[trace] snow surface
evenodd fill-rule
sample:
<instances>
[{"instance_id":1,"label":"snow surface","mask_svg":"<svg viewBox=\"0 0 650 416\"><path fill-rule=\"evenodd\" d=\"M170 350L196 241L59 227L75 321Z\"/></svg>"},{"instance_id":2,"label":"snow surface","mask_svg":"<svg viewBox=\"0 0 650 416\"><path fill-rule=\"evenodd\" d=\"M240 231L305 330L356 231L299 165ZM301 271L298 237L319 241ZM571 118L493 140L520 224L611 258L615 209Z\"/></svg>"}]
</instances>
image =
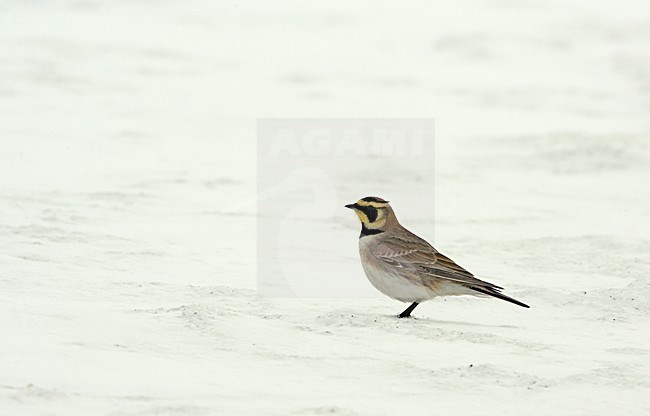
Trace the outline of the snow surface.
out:
<instances>
[{"instance_id":1,"label":"snow surface","mask_svg":"<svg viewBox=\"0 0 650 416\"><path fill-rule=\"evenodd\" d=\"M10 0L0 3L0 415L389 415L400 414L491 415L650 415L650 140L650 9L647 2L510 1L362 2L63 1ZM384 297L274 299L256 293L255 119L263 117L432 117L436 118L435 236L420 232L442 251L479 276L506 287L506 293L532 305L529 311L497 300L460 297L423 303L409 321L394 318L406 306ZM365 282L356 254L358 223L344 208L322 221L319 250L297 249L296 262L335 261L354 282ZM431 229L434 219L399 203L408 200L398 166L390 175L395 189L388 195L404 224L415 231ZM347 200L367 195L372 176L351 175L340 195Z\"/></svg>"}]
</instances>

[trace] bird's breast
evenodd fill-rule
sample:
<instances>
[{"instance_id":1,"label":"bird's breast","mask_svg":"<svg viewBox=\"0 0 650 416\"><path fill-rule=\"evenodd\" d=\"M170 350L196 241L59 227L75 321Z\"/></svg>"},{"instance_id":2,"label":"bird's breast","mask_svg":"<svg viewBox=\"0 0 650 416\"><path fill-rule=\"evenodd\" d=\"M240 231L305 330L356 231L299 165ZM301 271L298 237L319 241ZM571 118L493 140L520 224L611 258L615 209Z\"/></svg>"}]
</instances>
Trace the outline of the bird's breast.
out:
<instances>
[{"instance_id":1,"label":"bird's breast","mask_svg":"<svg viewBox=\"0 0 650 416\"><path fill-rule=\"evenodd\" d=\"M422 302L430 299L436 295L427 287L418 282L418 279L413 279L405 274L405 271L385 262L373 254L371 250L375 242L367 240L377 237L370 236L359 239L359 248L362 265L365 273L368 279L373 286L382 293L390 297L403 302Z\"/></svg>"}]
</instances>

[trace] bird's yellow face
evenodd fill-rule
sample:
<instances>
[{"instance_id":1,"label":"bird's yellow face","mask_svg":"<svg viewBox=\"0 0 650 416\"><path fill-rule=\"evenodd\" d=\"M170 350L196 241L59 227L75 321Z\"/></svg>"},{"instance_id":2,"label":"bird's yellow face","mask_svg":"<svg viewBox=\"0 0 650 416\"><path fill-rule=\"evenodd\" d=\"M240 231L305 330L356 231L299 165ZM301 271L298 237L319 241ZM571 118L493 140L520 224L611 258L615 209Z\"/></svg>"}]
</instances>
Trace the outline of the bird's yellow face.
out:
<instances>
[{"instance_id":1,"label":"bird's yellow face","mask_svg":"<svg viewBox=\"0 0 650 416\"><path fill-rule=\"evenodd\" d=\"M365 197L353 204L349 204L344 207L346 207L354 210L356 214L359 218L362 224L363 228L370 229L381 229L386 223L388 212L389 203L381 198L375 197Z\"/></svg>"}]
</instances>

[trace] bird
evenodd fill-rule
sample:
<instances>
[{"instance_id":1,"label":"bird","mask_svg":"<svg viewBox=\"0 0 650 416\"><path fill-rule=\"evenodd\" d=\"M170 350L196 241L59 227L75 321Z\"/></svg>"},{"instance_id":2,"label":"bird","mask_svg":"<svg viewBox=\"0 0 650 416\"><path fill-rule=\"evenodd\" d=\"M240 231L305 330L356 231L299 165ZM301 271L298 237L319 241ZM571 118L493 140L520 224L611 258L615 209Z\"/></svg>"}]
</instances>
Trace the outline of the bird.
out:
<instances>
[{"instance_id":1,"label":"bird","mask_svg":"<svg viewBox=\"0 0 650 416\"><path fill-rule=\"evenodd\" d=\"M361 232L359 236L359 250L362 267L370 283L383 294L402 302L411 304L398 317L407 319L419 304L439 296L471 295L483 297L495 297L525 308L529 306L502 293L503 288L477 278L471 273L441 253L426 241L401 225L388 201L378 197L369 196L344 206L355 211L361 223Z\"/></svg>"}]
</instances>

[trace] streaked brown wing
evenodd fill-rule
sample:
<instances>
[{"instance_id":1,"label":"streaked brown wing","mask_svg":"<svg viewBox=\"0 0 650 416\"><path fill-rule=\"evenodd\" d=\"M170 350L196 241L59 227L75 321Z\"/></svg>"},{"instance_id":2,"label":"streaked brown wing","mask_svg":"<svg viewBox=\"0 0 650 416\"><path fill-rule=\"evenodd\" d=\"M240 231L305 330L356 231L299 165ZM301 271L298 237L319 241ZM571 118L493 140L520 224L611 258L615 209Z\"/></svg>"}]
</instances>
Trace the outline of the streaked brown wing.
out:
<instances>
[{"instance_id":1,"label":"streaked brown wing","mask_svg":"<svg viewBox=\"0 0 650 416\"><path fill-rule=\"evenodd\" d=\"M438 278L454 281L466 286L475 286L493 289L503 289L493 284L476 278L469 272L444 255L440 253L424 240L409 232L409 234L386 237L372 250L372 254L386 263L398 268L411 269L423 274Z\"/></svg>"}]
</instances>

